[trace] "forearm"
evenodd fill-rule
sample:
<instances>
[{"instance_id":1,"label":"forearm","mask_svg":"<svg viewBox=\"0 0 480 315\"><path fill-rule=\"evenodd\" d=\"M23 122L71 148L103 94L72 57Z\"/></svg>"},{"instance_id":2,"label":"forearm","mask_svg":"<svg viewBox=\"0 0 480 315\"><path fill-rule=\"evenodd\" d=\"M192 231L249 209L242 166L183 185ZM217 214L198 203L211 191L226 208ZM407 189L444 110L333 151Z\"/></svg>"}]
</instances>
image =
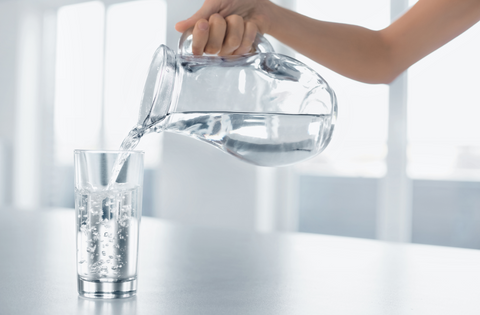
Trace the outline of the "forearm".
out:
<instances>
[{"instance_id":1,"label":"forearm","mask_svg":"<svg viewBox=\"0 0 480 315\"><path fill-rule=\"evenodd\" d=\"M420 0L406 13L385 29L376 31L353 25L318 21L280 7L267 0L206 0L203 6L190 18L176 24L177 31L183 32L198 23L207 27L202 30L198 27L193 30L198 33L194 38L198 45L197 54L200 54L211 46L219 46L214 49L226 54L233 52L242 53L249 50L257 31L269 34L301 53L319 63L343 75L359 81L370 83L388 83L414 63L440 47L466 30L480 20L480 0ZM242 18L246 23L242 23Z\"/></svg>"},{"instance_id":2,"label":"forearm","mask_svg":"<svg viewBox=\"0 0 480 315\"><path fill-rule=\"evenodd\" d=\"M292 48L321 64L341 74L353 79L369 83L389 83L402 72L416 62L462 33L480 20L480 0L420 0L416 5L388 27L379 31L374 31L351 25L318 21L269 3L269 10L265 11L268 16L269 26L266 32Z\"/></svg>"},{"instance_id":3,"label":"forearm","mask_svg":"<svg viewBox=\"0 0 480 315\"><path fill-rule=\"evenodd\" d=\"M356 80L369 83L388 83L395 77L391 65L389 48L386 44L380 32L353 25L327 22L315 20L277 6L273 4L270 9L270 26L267 33L304 55L336 72Z\"/></svg>"}]
</instances>

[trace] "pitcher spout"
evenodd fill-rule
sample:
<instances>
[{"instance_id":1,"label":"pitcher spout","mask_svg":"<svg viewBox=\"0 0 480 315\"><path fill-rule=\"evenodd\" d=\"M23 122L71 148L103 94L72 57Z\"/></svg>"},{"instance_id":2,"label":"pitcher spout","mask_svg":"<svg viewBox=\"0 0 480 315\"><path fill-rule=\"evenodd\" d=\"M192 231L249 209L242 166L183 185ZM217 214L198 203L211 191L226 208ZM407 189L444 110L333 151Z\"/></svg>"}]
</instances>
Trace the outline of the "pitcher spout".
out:
<instances>
[{"instance_id":1,"label":"pitcher spout","mask_svg":"<svg viewBox=\"0 0 480 315\"><path fill-rule=\"evenodd\" d=\"M164 45L161 45L154 53L147 77L143 92L137 125L145 129L157 124L166 117L174 100L174 92L176 73L176 54L171 49Z\"/></svg>"}]
</instances>

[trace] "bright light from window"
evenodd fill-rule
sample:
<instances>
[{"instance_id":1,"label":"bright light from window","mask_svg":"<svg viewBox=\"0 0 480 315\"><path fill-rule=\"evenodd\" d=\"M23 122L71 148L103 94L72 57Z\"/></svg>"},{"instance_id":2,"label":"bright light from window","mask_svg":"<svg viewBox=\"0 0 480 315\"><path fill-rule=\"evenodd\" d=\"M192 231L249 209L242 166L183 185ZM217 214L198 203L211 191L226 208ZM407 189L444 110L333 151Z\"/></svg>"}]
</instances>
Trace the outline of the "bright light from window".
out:
<instances>
[{"instance_id":1,"label":"bright light from window","mask_svg":"<svg viewBox=\"0 0 480 315\"><path fill-rule=\"evenodd\" d=\"M408 98L409 176L416 178L439 179L480 180L480 125L477 120L480 115L480 96L478 92L480 85L480 59L480 25L477 24L469 30L438 50L411 67L408 73Z\"/></svg>"},{"instance_id":2,"label":"bright light from window","mask_svg":"<svg viewBox=\"0 0 480 315\"><path fill-rule=\"evenodd\" d=\"M410 7L417 3L419 1L417 0L409 0L408 3Z\"/></svg>"},{"instance_id":3,"label":"bright light from window","mask_svg":"<svg viewBox=\"0 0 480 315\"><path fill-rule=\"evenodd\" d=\"M240 93L245 94L246 75L246 74L244 70L241 70L239 76L239 88Z\"/></svg>"},{"instance_id":4,"label":"bright light from window","mask_svg":"<svg viewBox=\"0 0 480 315\"><path fill-rule=\"evenodd\" d=\"M55 156L59 164L68 165L73 164L73 149L98 149L101 123L102 90L104 5L100 2L96 1L61 7L58 12L56 62L55 105Z\"/></svg>"},{"instance_id":5,"label":"bright light from window","mask_svg":"<svg viewBox=\"0 0 480 315\"><path fill-rule=\"evenodd\" d=\"M388 116L388 96L389 91L387 85L374 85L364 84L341 76L301 55L297 55L297 58L317 71L331 86L335 90L338 100L338 118L332 140L328 148L316 158L299 165L299 170L310 173L314 172L327 175L379 177L383 176L385 169L385 163ZM361 1L351 0L323 1L297 0L298 12L315 19L359 25L375 30L382 29L390 24L390 1L380 0L371 0Z\"/></svg>"},{"instance_id":6,"label":"bright light from window","mask_svg":"<svg viewBox=\"0 0 480 315\"><path fill-rule=\"evenodd\" d=\"M154 52L159 45L166 43L166 3L162 0L147 0L122 3L110 6L107 11L106 51L105 82L105 126L106 146L110 149L118 149L122 141L137 121L139 107L148 68ZM138 149L146 151L145 158L146 166L156 165L160 156L160 137L156 135L146 135L139 144Z\"/></svg>"},{"instance_id":7,"label":"bright light from window","mask_svg":"<svg viewBox=\"0 0 480 315\"><path fill-rule=\"evenodd\" d=\"M245 126L247 127L240 128L232 131L231 133L233 134L237 134L243 137L249 137L263 139L268 139L268 134L266 128L262 126Z\"/></svg>"}]
</instances>

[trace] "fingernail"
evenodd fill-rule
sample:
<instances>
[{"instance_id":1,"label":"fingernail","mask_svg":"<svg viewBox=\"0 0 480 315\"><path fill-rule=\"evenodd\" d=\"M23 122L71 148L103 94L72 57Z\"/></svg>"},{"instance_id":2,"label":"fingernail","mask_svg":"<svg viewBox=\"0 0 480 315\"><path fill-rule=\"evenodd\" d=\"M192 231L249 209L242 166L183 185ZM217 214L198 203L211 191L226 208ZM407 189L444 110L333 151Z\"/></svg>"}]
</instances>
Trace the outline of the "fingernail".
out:
<instances>
[{"instance_id":1,"label":"fingernail","mask_svg":"<svg viewBox=\"0 0 480 315\"><path fill-rule=\"evenodd\" d=\"M198 26L199 29L205 31L206 29L207 31L209 27L209 23L205 21L203 21L199 23Z\"/></svg>"}]
</instances>

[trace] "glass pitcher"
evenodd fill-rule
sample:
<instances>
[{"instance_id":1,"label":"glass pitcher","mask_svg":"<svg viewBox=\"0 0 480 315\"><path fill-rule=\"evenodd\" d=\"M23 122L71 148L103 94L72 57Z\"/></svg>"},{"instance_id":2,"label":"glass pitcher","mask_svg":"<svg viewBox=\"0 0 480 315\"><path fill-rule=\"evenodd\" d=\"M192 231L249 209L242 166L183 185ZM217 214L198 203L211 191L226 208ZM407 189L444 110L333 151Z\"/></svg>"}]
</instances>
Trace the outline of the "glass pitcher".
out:
<instances>
[{"instance_id":1,"label":"glass pitcher","mask_svg":"<svg viewBox=\"0 0 480 315\"><path fill-rule=\"evenodd\" d=\"M177 54L163 44L154 53L144 89L138 123L135 131L140 138L144 133L168 131L192 137L211 144L223 151L252 164L263 166L280 166L292 164L312 157L323 151L330 141L337 114L337 105L335 93L321 76L304 64L290 57L275 53L269 42L262 35L258 35L253 45L256 53L237 56L196 56L191 53L192 36L190 31L183 34L180 40Z\"/></svg>"}]
</instances>

